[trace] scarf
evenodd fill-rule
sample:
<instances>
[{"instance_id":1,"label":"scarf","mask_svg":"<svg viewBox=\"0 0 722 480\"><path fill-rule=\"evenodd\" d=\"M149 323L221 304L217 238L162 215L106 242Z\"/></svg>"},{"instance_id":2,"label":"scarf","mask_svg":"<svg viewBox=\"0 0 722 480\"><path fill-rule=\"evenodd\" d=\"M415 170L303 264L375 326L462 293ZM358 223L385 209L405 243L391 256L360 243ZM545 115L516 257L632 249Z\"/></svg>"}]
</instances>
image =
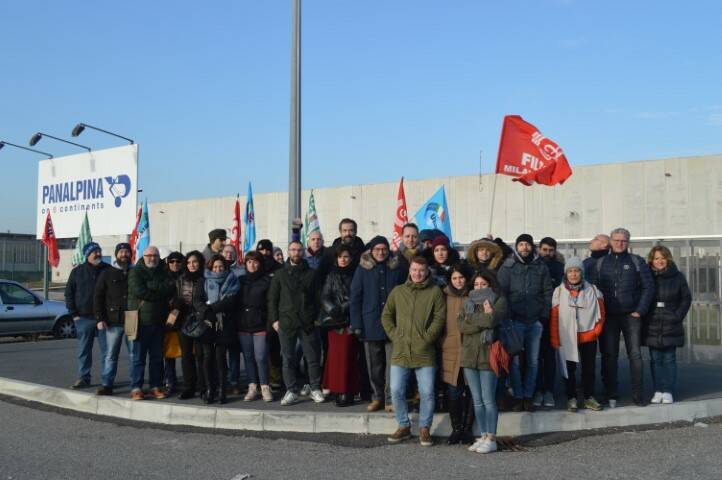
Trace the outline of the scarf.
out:
<instances>
[{"instance_id":1,"label":"scarf","mask_svg":"<svg viewBox=\"0 0 722 480\"><path fill-rule=\"evenodd\" d=\"M566 283L555 290L552 301L552 306L558 306L559 332L560 350L562 357L567 361L579 363L578 344L578 333L591 331L601 319L601 314L598 301L600 294L594 286L585 281L583 281L580 288L568 289Z\"/></svg>"}]
</instances>

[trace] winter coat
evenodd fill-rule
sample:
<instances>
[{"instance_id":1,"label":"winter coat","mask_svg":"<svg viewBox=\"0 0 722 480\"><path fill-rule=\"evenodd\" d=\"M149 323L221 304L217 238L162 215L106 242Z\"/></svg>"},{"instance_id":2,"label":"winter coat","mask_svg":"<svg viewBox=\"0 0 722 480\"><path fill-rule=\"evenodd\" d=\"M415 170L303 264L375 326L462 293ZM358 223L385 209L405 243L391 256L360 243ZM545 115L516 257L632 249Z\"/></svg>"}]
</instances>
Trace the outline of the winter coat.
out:
<instances>
[{"instance_id":1,"label":"winter coat","mask_svg":"<svg viewBox=\"0 0 722 480\"><path fill-rule=\"evenodd\" d=\"M446 318L446 306L443 293L439 287L434 285L430 275L423 283L414 283L410 278L403 284L396 287L391 291L382 314L382 324L387 335L392 341L391 364L397 366L405 368L418 368L436 365L436 342L444 327Z\"/></svg>"},{"instance_id":2,"label":"winter coat","mask_svg":"<svg viewBox=\"0 0 722 480\"><path fill-rule=\"evenodd\" d=\"M352 330L361 330L361 338L365 341L387 341L388 339L381 323L381 315L389 294L395 286L403 284L408 275L408 271L402 266L399 255L391 254L384 263L376 263L369 249L361 255L359 266L355 271L351 285L350 302L350 316Z\"/></svg>"},{"instance_id":3,"label":"winter coat","mask_svg":"<svg viewBox=\"0 0 722 480\"><path fill-rule=\"evenodd\" d=\"M605 256L609 253L608 248L607 250L595 251L591 251L589 257L583 260L584 278L592 284L595 277L595 271L598 259Z\"/></svg>"},{"instance_id":4,"label":"winter coat","mask_svg":"<svg viewBox=\"0 0 722 480\"><path fill-rule=\"evenodd\" d=\"M459 253L456 249L449 247L448 249L449 253L446 262L443 264L436 263L433 257L433 253L430 249L425 251L424 255L429 263L429 267L434 283L442 289L448 285L450 272L452 267L460 262L460 257Z\"/></svg>"},{"instance_id":5,"label":"winter coat","mask_svg":"<svg viewBox=\"0 0 722 480\"><path fill-rule=\"evenodd\" d=\"M175 324L180 328L190 317L192 313L197 313L200 318L205 318L205 313L208 309L207 302L207 298L204 286L205 281L202 272L195 276L188 272L184 272L175 280L175 295L172 301L172 309L178 310L179 314ZM191 296L190 301L183 297L183 291L190 288Z\"/></svg>"},{"instance_id":6,"label":"winter coat","mask_svg":"<svg viewBox=\"0 0 722 480\"><path fill-rule=\"evenodd\" d=\"M655 299L644 319L643 328L643 344L653 348L661 349L669 347L682 347L684 343L684 320L691 306L692 296L687 281L675 264L670 262L666 270L662 272L654 272L654 276L656 287Z\"/></svg>"},{"instance_id":7,"label":"winter coat","mask_svg":"<svg viewBox=\"0 0 722 480\"><path fill-rule=\"evenodd\" d=\"M542 259L549 270L553 288L558 287L562 283L564 276L564 263L563 258L560 253L555 258L549 259L544 258Z\"/></svg>"},{"instance_id":8,"label":"winter coat","mask_svg":"<svg viewBox=\"0 0 722 480\"><path fill-rule=\"evenodd\" d=\"M603 292L607 316L619 316L637 312L642 316L646 315L654 299L655 291L655 285L651 270L645 261L641 257L625 252L618 254L611 252L599 260L592 270L592 282Z\"/></svg>"},{"instance_id":9,"label":"winter coat","mask_svg":"<svg viewBox=\"0 0 722 480\"><path fill-rule=\"evenodd\" d=\"M530 324L536 321L547 323L550 314L553 289L549 271L541 258L536 257L528 264L524 263L516 252L513 256L504 261L498 273L498 279L503 293L506 297L509 315L512 320L519 321Z\"/></svg>"},{"instance_id":10,"label":"winter coat","mask_svg":"<svg viewBox=\"0 0 722 480\"><path fill-rule=\"evenodd\" d=\"M102 262L96 267L86 261L72 269L67 282L65 290L65 301L67 310L72 318L78 317L94 318L94 305L95 289L97 281L103 271L111 266L106 263Z\"/></svg>"},{"instance_id":11,"label":"winter coat","mask_svg":"<svg viewBox=\"0 0 722 480\"><path fill-rule=\"evenodd\" d=\"M168 317L170 302L175 292L175 285L170 275L161 265L153 269L148 269L142 257L130 271L128 281L128 310L138 310L139 316L139 325L163 325Z\"/></svg>"},{"instance_id":12,"label":"winter coat","mask_svg":"<svg viewBox=\"0 0 722 480\"><path fill-rule=\"evenodd\" d=\"M326 273L330 272L336 260L337 247L341 245L342 241L340 237L335 239L330 248L326 248L325 251ZM352 264L355 268L360 261L360 257L365 250L365 243L357 235L349 246L352 253Z\"/></svg>"},{"instance_id":13,"label":"winter coat","mask_svg":"<svg viewBox=\"0 0 722 480\"><path fill-rule=\"evenodd\" d=\"M499 294L494 302L492 315L485 313L482 305L474 305L474 313L466 313L463 307L457 318L459 331L462 335L462 343L461 366L465 368L471 368L481 370L491 370L490 356L491 344L484 344L481 340L481 334L494 328L507 317L507 302L503 295Z\"/></svg>"},{"instance_id":14,"label":"winter coat","mask_svg":"<svg viewBox=\"0 0 722 480\"><path fill-rule=\"evenodd\" d=\"M466 261L470 268L476 273L488 270L495 272L499 270L503 260L503 253L500 247L493 241L485 239L473 241L466 253ZM477 252L481 247L488 249L491 253L491 259L486 263L482 264L477 257Z\"/></svg>"},{"instance_id":15,"label":"winter coat","mask_svg":"<svg viewBox=\"0 0 722 480\"><path fill-rule=\"evenodd\" d=\"M241 287L241 293L240 312L237 325L238 331L246 333L255 333L268 330L271 327L268 324L268 292L271 282L271 278L264 274L257 274L247 274L240 279Z\"/></svg>"},{"instance_id":16,"label":"winter coat","mask_svg":"<svg viewBox=\"0 0 722 480\"><path fill-rule=\"evenodd\" d=\"M335 324L342 324L349 325L350 321L349 309L351 285L353 277L352 271L352 267L347 267L343 272L338 267L334 267L327 276L320 295L320 310L317 325L322 326L330 320Z\"/></svg>"},{"instance_id":17,"label":"winter coat","mask_svg":"<svg viewBox=\"0 0 722 480\"><path fill-rule=\"evenodd\" d=\"M238 343L236 320L236 314L238 310L240 286L239 278L229 271L223 272L214 272L207 269L204 274L204 288L208 299L209 309L205 316L213 325L214 335L210 335L203 340L210 342L225 345L232 345Z\"/></svg>"},{"instance_id":18,"label":"winter coat","mask_svg":"<svg viewBox=\"0 0 722 480\"><path fill-rule=\"evenodd\" d=\"M96 283L94 295L94 307L95 317L98 322L104 322L110 325L124 325L124 313L127 309L128 299L128 278L129 270L120 268L114 265L112 268L105 268L100 275Z\"/></svg>"},{"instance_id":19,"label":"winter coat","mask_svg":"<svg viewBox=\"0 0 722 480\"><path fill-rule=\"evenodd\" d=\"M310 268L316 270L320 267L327 253L327 247L321 247L317 252L311 253L310 249L306 249L305 258L308 263Z\"/></svg>"},{"instance_id":20,"label":"winter coat","mask_svg":"<svg viewBox=\"0 0 722 480\"><path fill-rule=\"evenodd\" d=\"M461 365L462 342L458 324L458 316L462 309L463 303L467 296L467 290L459 291L448 286L443 290L446 300L446 320L445 329L441 339L442 363L442 371L443 381L448 384L456 386Z\"/></svg>"},{"instance_id":21,"label":"winter coat","mask_svg":"<svg viewBox=\"0 0 722 480\"><path fill-rule=\"evenodd\" d=\"M299 265L292 265L288 260L283 267L275 272L268 294L268 307L269 323L279 322L281 335L293 336L302 332L309 333L313 331L316 314L316 307L315 302L317 285L316 272L309 268L306 260L302 259Z\"/></svg>"}]
</instances>

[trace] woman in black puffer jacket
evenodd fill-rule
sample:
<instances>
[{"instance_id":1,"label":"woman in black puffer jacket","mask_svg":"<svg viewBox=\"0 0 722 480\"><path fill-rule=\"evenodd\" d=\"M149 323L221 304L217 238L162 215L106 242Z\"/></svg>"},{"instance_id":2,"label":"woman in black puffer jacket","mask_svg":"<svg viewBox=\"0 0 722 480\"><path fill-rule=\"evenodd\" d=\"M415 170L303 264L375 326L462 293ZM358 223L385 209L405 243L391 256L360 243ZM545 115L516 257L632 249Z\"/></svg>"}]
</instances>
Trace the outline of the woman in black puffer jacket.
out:
<instances>
[{"instance_id":1,"label":"woman in black puffer jacket","mask_svg":"<svg viewBox=\"0 0 722 480\"><path fill-rule=\"evenodd\" d=\"M655 245L650 252L647 259L654 276L656 286L655 299L644 321L643 341L649 347L651 362L651 369L655 392L651 402L668 404L673 403L673 392L676 382L676 348L684 345L684 320L691 305L692 297L686 280L673 261L671 253L667 247Z\"/></svg>"}]
</instances>

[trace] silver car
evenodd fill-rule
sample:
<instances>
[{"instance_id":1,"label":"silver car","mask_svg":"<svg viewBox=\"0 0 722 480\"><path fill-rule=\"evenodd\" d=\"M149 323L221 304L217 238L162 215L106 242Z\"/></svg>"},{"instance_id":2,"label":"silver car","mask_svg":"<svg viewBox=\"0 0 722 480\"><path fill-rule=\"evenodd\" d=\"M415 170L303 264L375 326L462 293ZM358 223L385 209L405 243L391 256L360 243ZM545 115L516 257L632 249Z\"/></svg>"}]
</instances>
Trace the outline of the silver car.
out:
<instances>
[{"instance_id":1,"label":"silver car","mask_svg":"<svg viewBox=\"0 0 722 480\"><path fill-rule=\"evenodd\" d=\"M51 333L57 338L70 338L76 336L75 325L63 302L44 299L38 296L18 283L13 281L0 279L0 336L9 336L44 333Z\"/></svg>"}]
</instances>

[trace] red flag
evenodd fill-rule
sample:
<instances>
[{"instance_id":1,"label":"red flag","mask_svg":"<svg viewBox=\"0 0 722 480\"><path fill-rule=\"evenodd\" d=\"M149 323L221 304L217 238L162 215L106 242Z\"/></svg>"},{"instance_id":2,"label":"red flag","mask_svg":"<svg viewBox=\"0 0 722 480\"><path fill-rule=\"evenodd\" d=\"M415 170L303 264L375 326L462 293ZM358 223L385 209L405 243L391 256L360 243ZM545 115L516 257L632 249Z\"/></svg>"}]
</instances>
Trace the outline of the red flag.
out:
<instances>
[{"instance_id":1,"label":"red flag","mask_svg":"<svg viewBox=\"0 0 722 480\"><path fill-rule=\"evenodd\" d=\"M135 225L133 230L131 234L130 241L129 241L131 248L131 262L134 264L136 261L136 245L138 238L138 227L142 214L142 205L138 210Z\"/></svg>"},{"instance_id":2,"label":"red flag","mask_svg":"<svg viewBox=\"0 0 722 480\"><path fill-rule=\"evenodd\" d=\"M48 261L50 265L57 268L59 264L59 251L50 213L50 211L48 211L45 224L43 236L41 241L48 248Z\"/></svg>"},{"instance_id":3,"label":"red flag","mask_svg":"<svg viewBox=\"0 0 722 480\"><path fill-rule=\"evenodd\" d=\"M237 264L242 262L243 258L243 253L241 247L241 227L240 204L238 196L237 198L234 210L233 225L231 231L231 237L230 244L235 248L236 252Z\"/></svg>"},{"instance_id":4,"label":"red flag","mask_svg":"<svg viewBox=\"0 0 722 480\"><path fill-rule=\"evenodd\" d=\"M407 210L403 180L403 176L400 181L397 197L397 204L394 222L394 230L391 245L391 250L397 251L401 243L401 236L404 224L408 223Z\"/></svg>"},{"instance_id":5,"label":"red flag","mask_svg":"<svg viewBox=\"0 0 722 480\"><path fill-rule=\"evenodd\" d=\"M537 183L550 186L563 183L568 177L572 175L572 171L562 150L555 142L541 134L536 127L525 121L519 115L509 115L504 118L497 161L496 172L515 177L513 181L518 181L528 186Z\"/></svg>"}]
</instances>

